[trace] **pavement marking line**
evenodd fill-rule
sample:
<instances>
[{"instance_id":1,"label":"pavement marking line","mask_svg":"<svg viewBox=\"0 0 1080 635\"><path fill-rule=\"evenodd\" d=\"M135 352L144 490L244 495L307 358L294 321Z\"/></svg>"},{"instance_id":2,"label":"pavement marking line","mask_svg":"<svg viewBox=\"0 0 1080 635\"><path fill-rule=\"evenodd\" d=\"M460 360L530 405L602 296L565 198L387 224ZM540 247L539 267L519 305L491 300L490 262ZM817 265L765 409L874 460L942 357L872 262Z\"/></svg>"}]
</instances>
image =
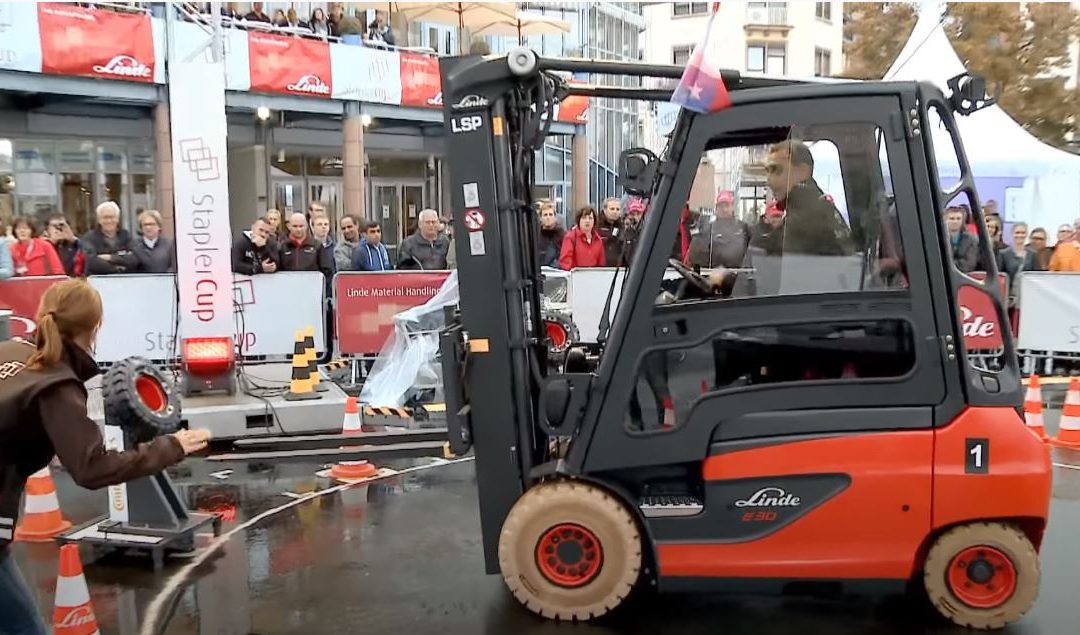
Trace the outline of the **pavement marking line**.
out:
<instances>
[{"instance_id":1,"label":"pavement marking line","mask_svg":"<svg viewBox=\"0 0 1080 635\"><path fill-rule=\"evenodd\" d=\"M390 474L381 474L359 482L345 483L323 490L309 493L274 508L265 511L249 519L207 544L204 551L190 561L170 578L146 609L140 635L157 635L157 625L160 615L168 600L174 593L181 590L189 575L234 536L265 519L296 506L328 494L335 493L358 486L414 472L461 463L473 461L475 457L465 457L445 462L420 465L396 471Z\"/></svg>"},{"instance_id":2,"label":"pavement marking line","mask_svg":"<svg viewBox=\"0 0 1080 635\"><path fill-rule=\"evenodd\" d=\"M1076 470L1080 470L1080 466L1055 462L1051 464L1055 467Z\"/></svg>"}]
</instances>

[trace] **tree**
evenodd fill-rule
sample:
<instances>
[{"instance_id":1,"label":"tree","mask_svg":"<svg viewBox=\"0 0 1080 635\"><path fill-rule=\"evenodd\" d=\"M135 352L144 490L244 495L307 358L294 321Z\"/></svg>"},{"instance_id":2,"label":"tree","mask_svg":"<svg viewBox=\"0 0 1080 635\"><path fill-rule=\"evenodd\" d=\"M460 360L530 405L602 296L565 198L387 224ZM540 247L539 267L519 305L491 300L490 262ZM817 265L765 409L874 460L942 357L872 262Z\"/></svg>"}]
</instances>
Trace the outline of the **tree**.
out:
<instances>
[{"instance_id":1,"label":"tree","mask_svg":"<svg viewBox=\"0 0 1080 635\"><path fill-rule=\"evenodd\" d=\"M844 6L844 54L846 63L843 76L852 79L881 79L898 55L911 34L917 18L915 5L905 2L847 2Z\"/></svg>"},{"instance_id":2,"label":"tree","mask_svg":"<svg viewBox=\"0 0 1080 635\"><path fill-rule=\"evenodd\" d=\"M959 57L967 69L986 78L989 84L1001 90L999 105L1031 133L1044 142L1059 147L1065 147L1068 133L1076 131L1078 122L1073 116L1080 103L1080 92L1065 87L1069 68L1069 47L1080 32L1080 16L1068 3L967 3L949 3L944 28Z\"/></svg>"}]
</instances>

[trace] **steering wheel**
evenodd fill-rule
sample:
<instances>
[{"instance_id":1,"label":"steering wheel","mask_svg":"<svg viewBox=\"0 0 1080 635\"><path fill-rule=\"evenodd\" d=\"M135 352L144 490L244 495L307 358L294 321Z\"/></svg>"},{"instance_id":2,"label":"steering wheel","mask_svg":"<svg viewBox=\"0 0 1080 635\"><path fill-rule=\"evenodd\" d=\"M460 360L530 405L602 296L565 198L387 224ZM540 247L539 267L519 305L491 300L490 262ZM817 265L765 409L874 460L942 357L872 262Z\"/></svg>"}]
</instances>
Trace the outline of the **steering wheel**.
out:
<instances>
[{"instance_id":1,"label":"steering wheel","mask_svg":"<svg viewBox=\"0 0 1080 635\"><path fill-rule=\"evenodd\" d=\"M677 259L671 258L668 262L670 266L676 270L679 274L693 286L705 294L711 295L716 293L715 287L705 278L688 267L683 263Z\"/></svg>"}]
</instances>

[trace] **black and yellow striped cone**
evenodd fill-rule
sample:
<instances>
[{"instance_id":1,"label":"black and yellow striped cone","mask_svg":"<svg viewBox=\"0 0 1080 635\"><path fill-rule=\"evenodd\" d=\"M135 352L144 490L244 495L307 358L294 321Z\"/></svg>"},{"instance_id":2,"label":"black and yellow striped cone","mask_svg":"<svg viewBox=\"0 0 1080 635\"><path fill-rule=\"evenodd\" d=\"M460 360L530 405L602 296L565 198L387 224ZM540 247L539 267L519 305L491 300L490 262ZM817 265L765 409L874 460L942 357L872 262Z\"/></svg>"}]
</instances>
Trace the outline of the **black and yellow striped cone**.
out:
<instances>
[{"instance_id":1,"label":"black and yellow striped cone","mask_svg":"<svg viewBox=\"0 0 1080 635\"><path fill-rule=\"evenodd\" d=\"M314 328L310 326L304 330L304 344L309 364L309 369L315 391L320 392L328 392L330 387L322 383L320 373L318 368L317 355L314 342Z\"/></svg>"},{"instance_id":2,"label":"black and yellow striped cone","mask_svg":"<svg viewBox=\"0 0 1080 635\"><path fill-rule=\"evenodd\" d=\"M311 377L309 361L305 346L304 334L298 331L295 336L294 351L292 358L292 372L289 391L284 395L284 399L288 401L320 399L320 395L315 391L313 378Z\"/></svg>"}]
</instances>

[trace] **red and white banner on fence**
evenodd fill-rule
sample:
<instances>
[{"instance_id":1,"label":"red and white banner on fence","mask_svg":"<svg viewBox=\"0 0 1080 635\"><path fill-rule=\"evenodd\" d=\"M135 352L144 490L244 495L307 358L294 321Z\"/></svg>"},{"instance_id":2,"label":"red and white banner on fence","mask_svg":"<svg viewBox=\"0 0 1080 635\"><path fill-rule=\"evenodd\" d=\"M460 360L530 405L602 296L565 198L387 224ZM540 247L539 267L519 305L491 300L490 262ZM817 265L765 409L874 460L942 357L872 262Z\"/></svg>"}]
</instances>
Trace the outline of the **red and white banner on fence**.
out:
<instances>
[{"instance_id":1,"label":"red and white banner on fence","mask_svg":"<svg viewBox=\"0 0 1080 635\"><path fill-rule=\"evenodd\" d=\"M41 72L150 83L155 82L155 69L158 64L151 21L149 15L127 13L98 9L90 9L63 3L43 3L38 5L38 24L41 52Z\"/></svg>"},{"instance_id":2,"label":"red and white banner on fence","mask_svg":"<svg viewBox=\"0 0 1080 635\"><path fill-rule=\"evenodd\" d=\"M339 354L348 355L362 355L366 356L378 354L393 330L393 318L397 313L423 304L436 295L450 272L446 271L394 271L390 272L342 272L334 278L334 292L336 316L336 330Z\"/></svg>"},{"instance_id":3,"label":"red and white banner on fence","mask_svg":"<svg viewBox=\"0 0 1080 635\"><path fill-rule=\"evenodd\" d=\"M15 278L0 282L0 309L10 309L13 313L10 323L10 331L12 336L25 336L33 334L37 327L35 320L41 297L50 286L67 278L63 276L53 276L49 277L37 277Z\"/></svg>"},{"instance_id":4,"label":"red and white banner on fence","mask_svg":"<svg viewBox=\"0 0 1080 635\"><path fill-rule=\"evenodd\" d=\"M331 58L328 42L305 38L257 33L248 33L249 50L250 90L257 92L278 93L330 99L333 91L332 86Z\"/></svg>"}]
</instances>

